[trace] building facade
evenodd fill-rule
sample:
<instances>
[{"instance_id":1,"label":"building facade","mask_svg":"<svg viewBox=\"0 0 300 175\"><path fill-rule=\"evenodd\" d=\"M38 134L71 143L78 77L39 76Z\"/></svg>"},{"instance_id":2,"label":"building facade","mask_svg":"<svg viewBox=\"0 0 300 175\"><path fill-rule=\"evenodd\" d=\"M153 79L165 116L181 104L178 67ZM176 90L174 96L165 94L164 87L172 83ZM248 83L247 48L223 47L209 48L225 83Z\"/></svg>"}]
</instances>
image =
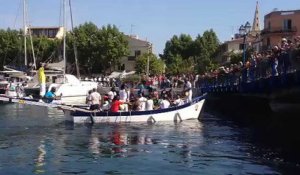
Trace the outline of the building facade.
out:
<instances>
[{"instance_id":1,"label":"building facade","mask_svg":"<svg viewBox=\"0 0 300 175\"><path fill-rule=\"evenodd\" d=\"M147 53L152 53L152 45L150 42L143 40L140 39L136 36L130 35L132 36L127 36L128 41L129 53L130 51L129 56L128 56L121 58L120 63L120 64L118 67L118 71L124 71L122 70L131 71L135 71L136 64L136 60L139 56L144 54Z\"/></svg>"},{"instance_id":2,"label":"building facade","mask_svg":"<svg viewBox=\"0 0 300 175\"><path fill-rule=\"evenodd\" d=\"M259 52L261 49L262 41L261 43L260 35L261 31L260 29L259 10L259 5L257 1L256 6L253 21L251 29L247 35L246 34L245 44L246 48L251 47L256 51ZM242 53L244 48L244 37L237 33L231 39L231 40L224 42L224 53L222 57L218 59L218 62L221 64L225 64L229 62L231 58L230 57L231 53L237 54L238 53Z\"/></svg>"},{"instance_id":3,"label":"building facade","mask_svg":"<svg viewBox=\"0 0 300 175\"><path fill-rule=\"evenodd\" d=\"M300 10L293 10L289 11L274 11L264 16L264 28L261 33L261 36L263 44L264 49L269 49L272 47L276 45L280 45L282 38L293 41L295 37L300 35L299 28L300 30Z\"/></svg>"},{"instance_id":4,"label":"building facade","mask_svg":"<svg viewBox=\"0 0 300 175\"><path fill-rule=\"evenodd\" d=\"M32 36L39 37L46 37L52 39L56 38L58 39L62 39L63 37L64 32L64 28L62 27L31 27L27 29L31 31Z\"/></svg>"}]
</instances>

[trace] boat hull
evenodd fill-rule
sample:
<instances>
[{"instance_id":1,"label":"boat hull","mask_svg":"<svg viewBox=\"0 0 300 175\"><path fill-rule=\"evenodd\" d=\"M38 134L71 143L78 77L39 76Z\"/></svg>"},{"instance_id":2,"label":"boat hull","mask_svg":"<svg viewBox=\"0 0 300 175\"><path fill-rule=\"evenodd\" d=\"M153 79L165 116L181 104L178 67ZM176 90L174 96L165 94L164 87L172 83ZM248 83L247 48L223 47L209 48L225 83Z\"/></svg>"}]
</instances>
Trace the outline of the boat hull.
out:
<instances>
[{"instance_id":1,"label":"boat hull","mask_svg":"<svg viewBox=\"0 0 300 175\"><path fill-rule=\"evenodd\" d=\"M159 122L170 121L179 122L184 120L193 119L198 119L205 100L203 95L193 100L193 102L178 107L174 107L166 109L149 111L143 111L121 112L95 112L84 110L80 110L64 109L64 113L66 121L74 123L120 123L141 122L154 123Z\"/></svg>"}]
</instances>

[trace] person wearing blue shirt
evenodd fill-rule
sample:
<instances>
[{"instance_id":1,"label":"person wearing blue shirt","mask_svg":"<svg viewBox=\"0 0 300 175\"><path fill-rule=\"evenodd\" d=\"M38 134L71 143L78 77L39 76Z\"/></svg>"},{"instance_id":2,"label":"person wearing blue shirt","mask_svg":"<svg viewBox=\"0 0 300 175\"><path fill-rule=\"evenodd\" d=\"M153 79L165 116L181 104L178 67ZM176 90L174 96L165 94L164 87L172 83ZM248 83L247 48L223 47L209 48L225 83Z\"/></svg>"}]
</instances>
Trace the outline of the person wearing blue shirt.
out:
<instances>
[{"instance_id":1,"label":"person wearing blue shirt","mask_svg":"<svg viewBox=\"0 0 300 175\"><path fill-rule=\"evenodd\" d=\"M51 103L56 97L55 92L56 92L56 88L54 87L52 87L51 90L46 93L44 97L45 97L47 103Z\"/></svg>"}]
</instances>

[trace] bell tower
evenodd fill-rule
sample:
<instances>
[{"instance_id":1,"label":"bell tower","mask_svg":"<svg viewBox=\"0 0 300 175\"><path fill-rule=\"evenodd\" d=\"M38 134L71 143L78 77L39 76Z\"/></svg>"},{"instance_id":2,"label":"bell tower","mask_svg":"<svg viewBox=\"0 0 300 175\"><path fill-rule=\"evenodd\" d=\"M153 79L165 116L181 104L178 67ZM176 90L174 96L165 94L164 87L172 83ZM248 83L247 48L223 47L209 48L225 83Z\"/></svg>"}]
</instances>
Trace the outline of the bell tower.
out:
<instances>
[{"instance_id":1,"label":"bell tower","mask_svg":"<svg viewBox=\"0 0 300 175\"><path fill-rule=\"evenodd\" d=\"M256 3L256 8L254 16L253 23L251 31L251 33L254 37L255 36L260 33L260 28L259 13L259 9L258 0Z\"/></svg>"}]
</instances>

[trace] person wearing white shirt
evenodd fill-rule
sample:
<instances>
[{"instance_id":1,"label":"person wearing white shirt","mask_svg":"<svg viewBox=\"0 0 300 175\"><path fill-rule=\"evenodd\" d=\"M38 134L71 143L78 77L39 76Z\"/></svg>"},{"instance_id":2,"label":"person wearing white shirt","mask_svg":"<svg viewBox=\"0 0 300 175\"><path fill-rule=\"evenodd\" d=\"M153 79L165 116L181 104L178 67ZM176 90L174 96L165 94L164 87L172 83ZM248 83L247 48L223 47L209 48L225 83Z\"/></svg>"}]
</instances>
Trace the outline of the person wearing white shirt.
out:
<instances>
[{"instance_id":1,"label":"person wearing white shirt","mask_svg":"<svg viewBox=\"0 0 300 175\"><path fill-rule=\"evenodd\" d=\"M90 110L98 110L100 109L101 95L97 92L96 88L93 88L93 91L90 95L91 99L91 103Z\"/></svg>"},{"instance_id":2,"label":"person wearing white shirt","mask_svg":"<svg viewBox=\"0 0 300 175\"><path fill-rule=\"evenodd\" d=\"M192 85L188 79L187 77L184 81L185 82L184 87L184 91L187 95L187 102L192 102Z\"/></svg>"},{"instance_id":3,"label":"person wearing white shirt","mask_svg":"<svg viewBox=\"0 0 300 175\"><path fill-rule=\"evenodd\" d=\"M120 100L120 101L127 102L128 100L128 95L124 84L122 84L119 92Z\"/></svg>"},{"instance_id":4,"label":"person wearing white shirt","mask_svg":"<svg viewBox=\"0 0 300 175\"><path fill-rule=\"evenodd\" d=\"M175 107L176 106L179 106L184 104L184 102L181 98L179 94L178 93L177 98L174 102Z\"/></svg>"},{"instance_id":5,"label":"person wearing white shirt","mask_svg":"<svg viewBox=\"0 0 300 175\"><path fill-rule=\"evenodd\" d=\"M139 105L139 111L145 111L146 109L146 104L147 98L143 97L142 92L140 95L139 93L139 98L138 99L140 107Z\"/></svg>"},{"instance_id":6,"label":"person wearing white shirt","mask_svg":"<svg viewBox=\"0 0 300 175\"><path fill-rule=\"evenodd\" d=\"M122 102L126 102L130 101L128 99L128 95L127 91L125 87L125 84L122 84L119 92L120 100ZM123 104L119 107L122 108L122 111L128 111L128 104L124 104L126 103Z\"/></svg>"},{"instance_id":7,"label":"person wearing white shirt","mask_svg":"<svg viewBox=\"0 0 300 175\"><path fill-rule=\"evenodd\" d=\"M166 94L164 97L163 95L163 99L160 103L160 109L166 109L170 107L170 103L167 99L167 98Z\"/></svg>"},{"instance_id":8,"label":"person wearing white shirt","mask_svg":"<svg viewBox=\"0 0 300 175\"><path fill-rule=\"evenodd\" d=\"M154 109L154 102L152 98L152 96L150 93L149 98L146 102L146 111L149 111Z\"/></svg>"},{"instance_id":9,"label":"person wearing white shirt","mask_svg":"<svg viewBox=\"0 0 300 175\"><path fill-rule=\"evenodd\" d=\"M110 91L108 93L109 101L111 102L113 100L115 95L116 95L115 89L113 86Z\"/></svg>"}]
</instances>

